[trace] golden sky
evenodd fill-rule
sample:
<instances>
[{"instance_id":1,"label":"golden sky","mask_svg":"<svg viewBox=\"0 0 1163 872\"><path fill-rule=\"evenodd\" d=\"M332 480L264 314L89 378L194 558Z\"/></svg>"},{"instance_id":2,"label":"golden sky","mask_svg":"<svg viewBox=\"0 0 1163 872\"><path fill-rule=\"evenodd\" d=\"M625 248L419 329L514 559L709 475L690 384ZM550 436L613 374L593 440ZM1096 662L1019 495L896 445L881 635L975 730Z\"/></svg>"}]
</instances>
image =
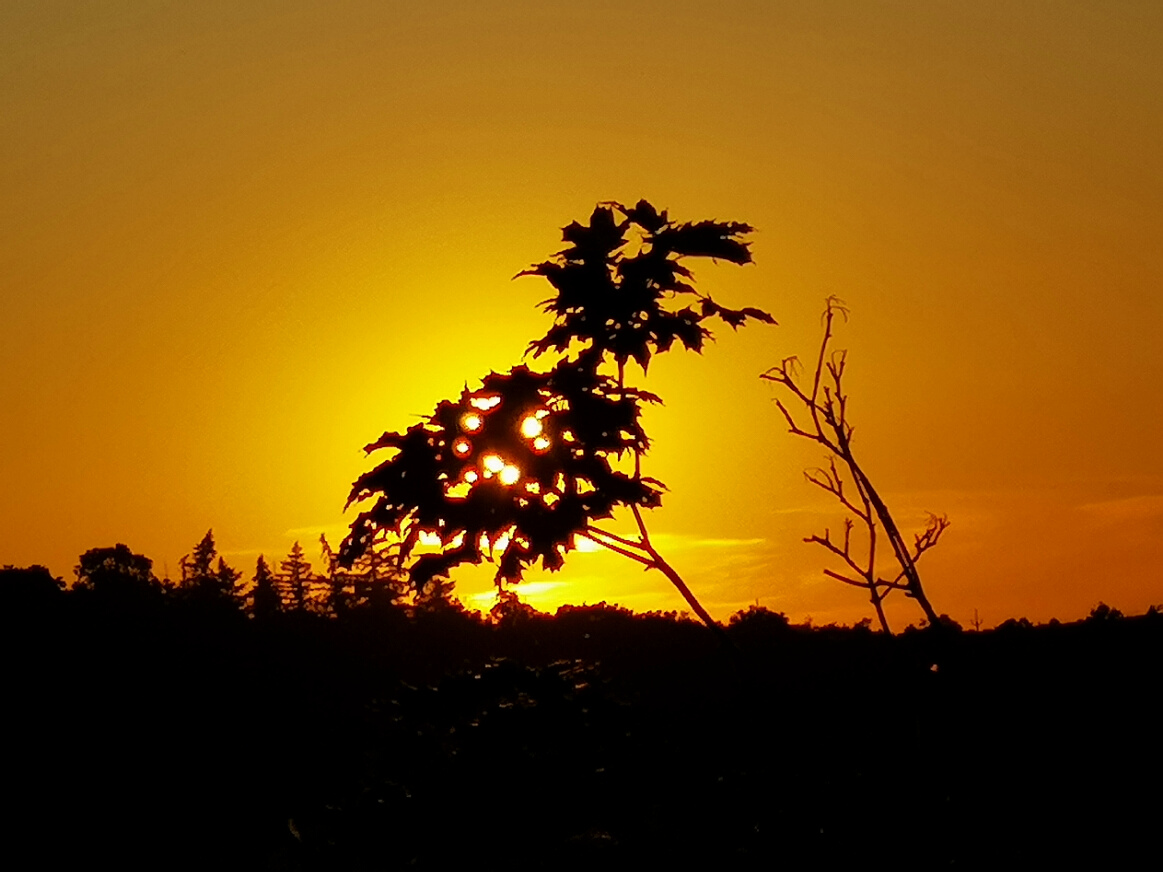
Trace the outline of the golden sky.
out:
<instances>
[{"instance_id":1,"label":"golden sky","mask_svg":"<svg viewBox=\"0 0 1163 872\"><path fill-rule=\"evenodd\" d=\"M838 294L853 310L836 343L847 348L857 454L907 531L931 511L948 513L953 526L920 566L933 605L963 622L1082 617L1100 599L1129 612L1163 601L1163 161L1163 6L1155 2L741 2L279 2L6 1L0 19L0 564L44 563L68 578L81 551L122 541L176 575L178 559L211 527L225 556L249 573L259 552L277 560L298 538L312 554L320 531L341 539L349 483L370 464L360 449L386 429L403 429L491 369L506 370L549 324L534 305L550 293L544 280L511 276L560 249L560 228L603 200L647 198L679 219L751 222L755 265L699 268L697 285L727 306L763 306L781 322L723 331L702 357L677 351L659 358L642 384L667 401L645 420L654 442L647 469L672 489L649 520L659 547L717 618L757 601L797 619L853 621L872 613L862 594L822 577L828 556L801 538L840 524L840 510L801 478L823 455L787 433L760 372L789 355L813 353L824 296ZM530 574L525 589L534 605L605 600L641 609L683 607L664 578L610 554L573 553L559 575ZM470 604L488 606L488 572L456 578ZM912 602L889 609L898 626L921 617Z\"/></svg>"}]
</instances>

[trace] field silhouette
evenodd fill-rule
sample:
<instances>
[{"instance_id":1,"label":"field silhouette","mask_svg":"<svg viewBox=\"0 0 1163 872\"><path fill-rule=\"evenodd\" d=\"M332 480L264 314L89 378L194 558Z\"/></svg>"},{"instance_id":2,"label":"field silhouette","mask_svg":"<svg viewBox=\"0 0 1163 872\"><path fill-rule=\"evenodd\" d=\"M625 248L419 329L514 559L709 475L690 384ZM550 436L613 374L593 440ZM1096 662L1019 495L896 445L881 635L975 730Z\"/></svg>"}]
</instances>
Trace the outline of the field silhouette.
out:
<instances>
[{"instance_id":1,"label":"field silhouette","mask_svg":"<svg viewBox=\"0 0 1163 872\"><path fill-rule=\"evenodd\" d=\"M904 868L980 868L1085 856L1105 862L1128 860L1151 842L1160 807L1158 688L1163 678L1163 615L1123 616L1103 605L1079 623L1036 625L1014 620L988 631L912 629L896 637L857 628L793 626L781 615L756 607L735 615L725 629L733 648L696 623L674 614L634 614L611 605L564 607L551 617L504 598L487 620L446 598L419 603L363 603L338 614L282 609L257 616L230 597L188 597L160 584L62 587L44 568L0 570L0 608L8 678L5 844L12 857L35 857L45 867L109 860L124 868L362 869L445 868L462 863L511 868L848 866L883 857Z\"/></svg>"}]
</instances>

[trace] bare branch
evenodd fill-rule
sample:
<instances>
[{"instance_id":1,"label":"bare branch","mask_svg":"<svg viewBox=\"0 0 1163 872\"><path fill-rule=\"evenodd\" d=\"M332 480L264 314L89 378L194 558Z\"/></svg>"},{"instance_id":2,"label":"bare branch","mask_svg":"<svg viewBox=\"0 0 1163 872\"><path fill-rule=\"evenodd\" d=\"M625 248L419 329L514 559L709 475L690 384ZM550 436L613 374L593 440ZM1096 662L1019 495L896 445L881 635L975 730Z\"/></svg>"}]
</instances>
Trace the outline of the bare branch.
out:
<instances>
[{"instance_id":1,"label":"bare branch","mask_svg":"<svg viewBox=\"0 0 1163 872\"><path fill-rule=\"evenodd\" d=\"M793 434L809 438L814 440L819 441L816 436L802 429L796 424L789 411L779 400L775 400L777 407L783 415L789 426L789 431Z\"/></svg>"},{"instance_id":2,"label":"bare branch","mask_svg":"<svg viewBox=\"0 0 1163 872\"><path fill-rule=\"evenodd\" d=\"M641 548L644 547L640 541L636 541L622 537L604 530L594 525L588 525L585 529L585 533L599 535L608 538L625 546ZM592 536L587 537L592 539Z\"/></svg>"},{"instance_id":3,"label":"bare branch","mask_svg":"<svg viewBox=\"0 0 1163 872\"><path fill-rule=\"evenodd\" d=\"M807 481L828 492L838 496L842 496L842 485L834 482L826 470L818 467L805 470L803 474Z\"/></svg>"},{"instance_id":4,"label":"bare branch","mask_svg":"<svg viewBox=\"0 0 1163 872\"><path fill-rule=\"evenodd\" d=\"M869 576L870 572L859 565L852 557L849 550L849 534L851 527L851 522L845 518L846 527L844 544L843 549L830 539L830 530L826 529L823 537L816 535L804 538L805 542L818 544L842 559L854 572L863 577ZM869 586L868 581L862 583L865 588Z\"/></svg>"},{"instance_id":5,"label":"bare branch","mask_svg":"<svg viewBox=\"0 0 1163 872\"><path fill-rule=\"evenodd\" d=\"M850 311L842 299L835 295L829 295L825 300L826 308L825 315L830 316L834 313L839 313L845 322L847 323Z\"/></svg>"},{"instance_id":6,"label":"bare branch","mask_svg":"<svg viewBox=\"0 0 1163 872\"><path fill-rule=\"evenodd\" d=\"M912 558L915 563L922 554L936 545L944 532L950 525L948 518L944 515L939 516L933 513L928 513L928 519L926 529L920 534L915 534L915 549Z\"/></svg>"},{"instance_id":7,"label":"bare branch","mask_svg":"<svg viewBox=\"0 0 1163 872\"><path fill-rule=\"evenodd\" d=\"M805 479L811 483L832 494L850 511L863 521L868 524L871 519L867 503L862 491L861 496L865 505L863 510L855 505L845 494L843 478L837 469L834 456L828 458L829 467L828 471L818 467L804 471Z\"/></svg>"},{"instance_id":8,"label":"bare branch","mask_svg":"<svg viewBox=\"0 0 1163 872\"><path fill-rule=\"evenodd\" d=\"M592 531L588 529L579 534L584 536L599 545L612 551L644 565L647 569L651 568L655 568L655 561L649 557L644 555L635 553L625 548L610 543L597 538Z\"/></svg>"},{"instance_id":9,"label":"bare branch","mask_svg":"<svg viewBox=\"0 0 1163 872\"><path fill-rule=\"evenodd\" d=\"M863 580L855 580L842 575L826 568L822 572L827 576L843 583L858 587L868 588L867 582Z\"/></svg>"},{"instance_id":10,"label":"bare branch","mask_svg":"<svg viewBox=\"0 0 1163 872\"><path fill-rule=\"evenodd\" d=\"M848 396L844 391L842 381L847 365L847 350L830 348L836 318L848 319L848 309L839 298L829 296L822 316L823 334L817 353L810 392L801 388L791 372L794 358L788 358L761 376L787 388L811 418L811 428L797 423L789 408L778 398L776 404L793 434L813 440L829 450L828 466L805 470L806 481L834 496L848 513L862 524L867 532L867 566L861 566L852 555L852 518L846 518L843 545L833 541L828 530L821 536L810 536L803 541L817 543L844 561L856 578L825 569L825 574L847 584L866 588L884 629L889 629L879 602L893 590L900 590L918 601L931 624L939 621L923 590L915 564L922 554L936 545L949 524L944 516L930 515L925 531L915 535L911 549L905 542L889 510L856 460L852 451L853 426L848 419ZM900 568L896 577L890 582L876 575L877 547L881 529ZM837 459L847 467L848 482L837 465Z\"/></svg>"},{"instance_id":11,"label":"bare branch","mask_svg":"<svg viewBox=\"0 0 1163 872\"><path fill-rule=\"evenodd\" d=\"M761 379L772 381L790 386L794 386L798 373L802 371L802 366L797 356L790 356L782 360L778 366L772 367L760 375Z\"/></svg>"}]
</instances>

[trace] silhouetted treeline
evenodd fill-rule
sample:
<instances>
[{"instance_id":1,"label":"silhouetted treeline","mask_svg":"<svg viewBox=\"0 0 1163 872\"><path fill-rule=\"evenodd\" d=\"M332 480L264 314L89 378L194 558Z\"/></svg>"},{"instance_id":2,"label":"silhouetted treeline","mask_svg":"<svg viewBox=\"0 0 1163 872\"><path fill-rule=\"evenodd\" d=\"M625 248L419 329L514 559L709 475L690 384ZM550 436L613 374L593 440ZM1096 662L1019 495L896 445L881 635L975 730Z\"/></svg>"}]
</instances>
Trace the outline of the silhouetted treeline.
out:
<instances>
[{"instance_id":1,"label":"silhouetted treeline","mask_svg":"<svg viewBox=\"0 0 1163 872\"><path fill-rule=\"evenodd\" d=\"M549 617L505 595L487 617L465 611L445 594L392 595L336 584L351 600L329 609L326 565L297 596L295 554L246 580L216 556L211 538L192 551L179 582L157 580L148 561L123 546L85 552L70 590L42 567L0 569L0 635L6 647L6 852L50 868L109 860L120 868L439 869L470 863L482 868L756 868L853 865L881 857L903 868L1036 866L1069 856L1119 864L1150 844L1160 815L1159 687L1163 685L1163 614L1125 616L1102 604L1083 621L1037 625L1018 619L984 632L962 632L951 623L891 637L859 627L791 625L784 616L756 606L733 617L726 630L737 649L724 648L705 627L673 613L639 615L607 604L563 608Z\"/></svg>"}]
</instances>

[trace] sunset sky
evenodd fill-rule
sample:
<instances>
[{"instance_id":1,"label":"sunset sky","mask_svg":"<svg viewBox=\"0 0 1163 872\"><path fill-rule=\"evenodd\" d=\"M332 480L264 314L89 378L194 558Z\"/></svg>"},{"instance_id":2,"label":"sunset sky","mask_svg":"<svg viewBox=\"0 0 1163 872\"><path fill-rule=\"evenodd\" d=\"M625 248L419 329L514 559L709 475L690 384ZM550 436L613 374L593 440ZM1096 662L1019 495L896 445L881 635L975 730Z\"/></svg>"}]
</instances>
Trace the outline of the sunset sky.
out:
<instances>
[{"instance_id":1,"label":"sunset sky","mask_svg":"<svg viewBox=\"0 0 1163 872\"><path fill-rule=\"evenodd\" d=\"M511 277L561 249L560 228L604 201L647 199L679 219L750 222L754 265L694 265L698 287L727 306L763 306L781 323L720 330L706 353L660 355L641 384L666 400L645 419L653 444L646 468L671 488L649 521L659 548L718 619L757 601L796 620L851 622L873 614L864 596L821 575L835 563L803 537L841 526L841 509L802 479L823 453L789 434L759 373L790 355L813 355L825 296L840 295L852 310L836 341L847 349L856 452L908 535L922 527L926 511L948 514L953 526L919 566L934 607L963 622L1083 617L1099 600L1134 613L1163 598L1163 4L1147 1L685 2L389 2L6 0L0 21L0 564L43 564L67 579L83 550L124 542L176 578L179 560L211 527L226 559L250 575L259 552L276 562L298 540L317 563L320 532L338 543L354 513L342 511L351 482L372 463L361 448L387 430L404 429L491 370L507 370L550 324L536 306L551 290L542 279ZM665 578L608 553L572 553L560 574L531 573L521 589L536 607L605 600L641 610L685 607ZM490 605L490 570L453 576L470 607ZM888 609L897 628L922 616L913 602Z\"/></svg>"}]
</instances>

